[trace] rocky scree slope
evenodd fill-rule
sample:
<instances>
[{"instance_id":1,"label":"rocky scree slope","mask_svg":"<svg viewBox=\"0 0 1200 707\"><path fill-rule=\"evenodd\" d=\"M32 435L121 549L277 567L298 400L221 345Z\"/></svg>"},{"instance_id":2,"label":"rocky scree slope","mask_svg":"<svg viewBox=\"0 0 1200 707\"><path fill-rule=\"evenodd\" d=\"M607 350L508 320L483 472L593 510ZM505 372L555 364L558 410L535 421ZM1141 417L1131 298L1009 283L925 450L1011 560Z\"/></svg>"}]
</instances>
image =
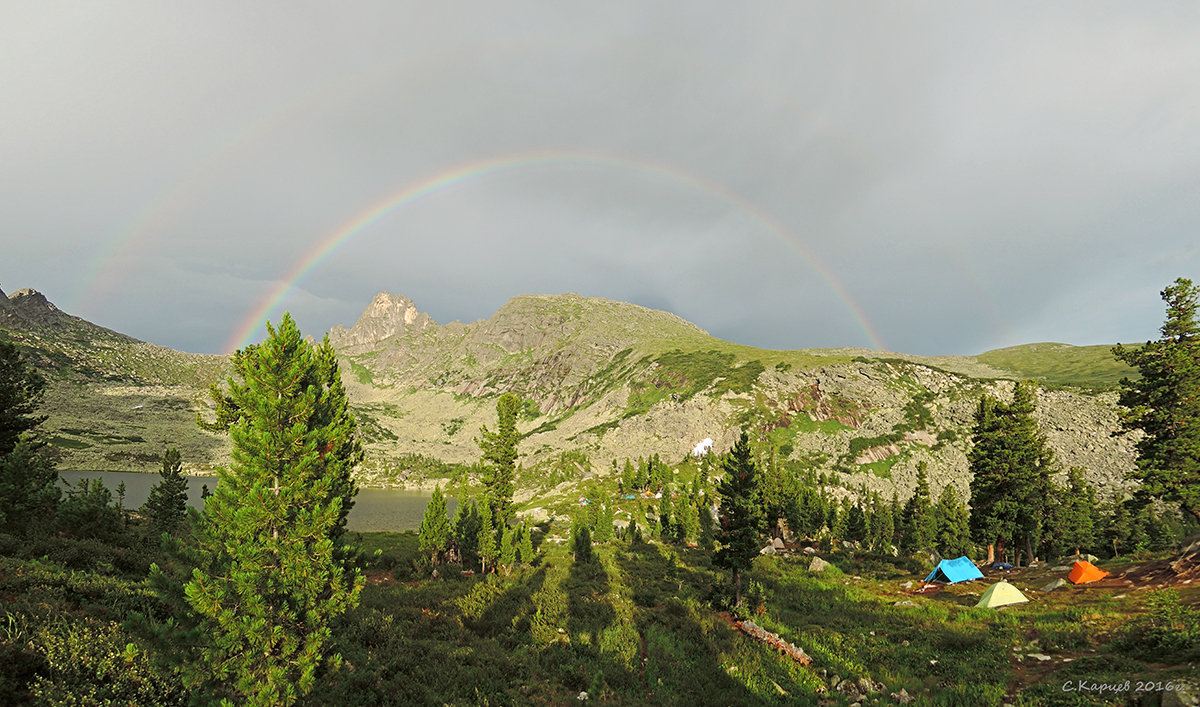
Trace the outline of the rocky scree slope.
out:
<instances>
[{"instance_id":1,"label":"rocky scree slope","mask_svg":"<svg viewBox=\"0 0 1200 707\"><path fill-rule=\"evenodd\" d=\"M722 341L674 315L630 304L574 295L516 297L485 321L438 325L406 298L381 292L350 330L335 328L329 336L344 358L348 386L368 440L368 477L383 480L405 479L401 455L415 453L465 465L479 459L474 439L481 424L494 425L496 396L510 391L523 399L521 453L529 484L563 481L564 452L571 453L566 478L576 480L608 472L611 460L658 454L672 463L684 459L699 440L711 437L718 452L728 448L743 425L771 438L792 462L837 475L843 485L908 496L914 486L918 462L927 463L934 493L953 483L965 497L969 481L966 457L974 409L981 393L1007 399L1017 376L969 357L920 357L854 349L767 351ZM1082 466L1090 480L1110 492L1124 486L1134 458L1131 438L1117 435L1116 395L1066 386L1040 391L1036 416L1064 468Z\"/></svg>"}]
</instances>

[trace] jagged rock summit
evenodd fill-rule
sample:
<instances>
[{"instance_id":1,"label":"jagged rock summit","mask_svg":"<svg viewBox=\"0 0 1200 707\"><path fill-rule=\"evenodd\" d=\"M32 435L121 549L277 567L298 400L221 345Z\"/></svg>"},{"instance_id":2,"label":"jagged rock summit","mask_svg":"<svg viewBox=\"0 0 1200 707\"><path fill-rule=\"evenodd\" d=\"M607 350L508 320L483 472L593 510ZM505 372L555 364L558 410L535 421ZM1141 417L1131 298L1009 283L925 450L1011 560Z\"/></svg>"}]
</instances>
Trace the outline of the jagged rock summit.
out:
<instances>
[{"instance_id":1,"label":"jagged rock summit","mask_svg":"<svg viewBox=\"0 0 1200 707\"><path fill-rule=\"evenodd\" d=\"M421 331L438 325L428 314L419 311L413 301L405 296L381 291L375 296L354 325L348 331L338 324L329 331L331 343L336 347L347 348L375 343L406 332Z\"/></svg>"},{"instance_id":2,"label":"jagged rock summit","mask_svg":"<svg viewBox=\"0 0 1200 707\"><path fill-rule=\"evenodd\" d=\"M102 332L107 336L117 336L128 339L132 339L63 312L38 291L31 288L22 288L8 296L0 289L0 324L5 328L27 332L48 331L95 331Z\"/></svg>"}]
</instances>

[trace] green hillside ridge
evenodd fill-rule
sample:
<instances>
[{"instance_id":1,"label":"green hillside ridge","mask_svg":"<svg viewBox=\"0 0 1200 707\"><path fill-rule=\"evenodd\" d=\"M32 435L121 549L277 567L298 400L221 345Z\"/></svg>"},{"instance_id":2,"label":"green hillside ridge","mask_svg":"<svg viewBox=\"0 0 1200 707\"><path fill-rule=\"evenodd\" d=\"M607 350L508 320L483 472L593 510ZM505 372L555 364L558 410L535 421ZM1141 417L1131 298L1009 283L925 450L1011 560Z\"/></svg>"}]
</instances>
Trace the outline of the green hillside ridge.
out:
<instances>
[{"instance_id":1,"label":"green hillside ridge","mask_svg":"<svg viewBox=\"0 0 1200 707\"><path fill-rule=\"evenodd\" d=\"M1013 380L1031 378L1052 384L1039 399L1039 418L1064 466L1082 465L1093 483L1111 494L1132 467L1131 445L1111 434L1116 428L1115 396L1105 391L1100 347L1018 347L973 357L927 357L854 348L766 350L722 340L673 314L631 304L573 294L516 296L485 321L437 325L406 298L381 293L350 331L337 327L329 334L342 358L344 381L368 451L359 479L363 484L430 488L453 477L471 479L480 453L475 440L482 425L494 425L496 397L509 391L522 398L521 457L524 502L552 507L570 497L575 484L610 473L612 461L657 455L674 465L706 436L723 452L743 426L770 437L785 461L839 476L847 487L908 495L918 462L927 463L934 492L951 483L966 491L966 449L972 410L981 393L1006 396ZM228 461L228 438L198 429L195 414L209 414L208 386L224 377L228 358L179 353L103 329L25 297L41 308L15 328L6 319L0 335L17 342L53 383L47 398L47 438L61 451L60 468L154 471L165 444L180 446L188 472L204 473Z\"/></svg>"},{"instance_id":2,"label":"green hillside ridge","mask_svg":"<svg viewBox=\"0 0 1200 707\"><path fill-rule=\"evenodd\" d=\"M1114 358L1109 345L1075 346L1061 343L1043 342L1003 348L985 352L975 358L986 364L1032 380L1052 385L1072 386L1103 390L1114 389L1123 377L1136 377L1136 372L1124 363Z\"/></svg>"}]
</instances>

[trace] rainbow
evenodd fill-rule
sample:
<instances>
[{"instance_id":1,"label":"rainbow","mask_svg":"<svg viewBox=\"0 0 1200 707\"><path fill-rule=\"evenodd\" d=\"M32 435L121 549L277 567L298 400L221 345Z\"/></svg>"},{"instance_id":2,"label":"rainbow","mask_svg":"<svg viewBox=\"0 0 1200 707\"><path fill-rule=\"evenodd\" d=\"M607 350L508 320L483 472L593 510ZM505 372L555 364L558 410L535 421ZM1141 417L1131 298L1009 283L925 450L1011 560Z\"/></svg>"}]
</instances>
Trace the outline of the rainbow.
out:
<instances>
[{"instance_id":1,"label":"rainbow","mask_svg":"<svg viewBox=\"0 0 1200 707\"><path fill-rule=\"evenodd\" d=\"M500 155L455 166L427 177L388 195L319 240L312 249L295 263L237 327L225 345L226 352L247 346L289 293L339 248L354 237L402 207L467 182L490 176L539 166L563 164L594 164L629 168L665 177L718 198L738 208L796 253L814 270L838 297L876 350L887 350L879 334L855 299L833 271L797 237L789 232L775 219L742 196L719 184L671 166L643 159L597 152L574 150L546 150Z\"/></svg>"}]
</instances>

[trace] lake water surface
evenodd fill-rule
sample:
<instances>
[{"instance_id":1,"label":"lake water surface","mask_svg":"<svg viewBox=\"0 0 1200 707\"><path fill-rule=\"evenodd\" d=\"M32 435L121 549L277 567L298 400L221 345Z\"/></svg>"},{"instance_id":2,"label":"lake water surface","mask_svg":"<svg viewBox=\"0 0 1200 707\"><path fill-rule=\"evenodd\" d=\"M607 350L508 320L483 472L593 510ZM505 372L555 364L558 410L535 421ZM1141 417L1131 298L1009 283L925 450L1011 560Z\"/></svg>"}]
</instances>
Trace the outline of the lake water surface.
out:
<instances>
[{"instance_id":1,"label":"lake water surface","mask_svg":"<svg viewBox=\"0 0 1200 707\"><path fill-rule=\"evenodd\" d=\"M431 493L422 491L394 489L360 488L348 518L348 529L360 532L418 530L425 508ZM162 478L156 473L59 471L59 478L69 484L76 484L82 478L101 478L116 498L116 487L123 481L126 486L125 509L137 509L144 503L152 487ZM201 495L204 484L212 491L216 489L217 477L188 477L188 504L198 508L202 507ZM453 515L456 503L451 497L447 502L449 512Z\"/></svg>"}]
</instances>

